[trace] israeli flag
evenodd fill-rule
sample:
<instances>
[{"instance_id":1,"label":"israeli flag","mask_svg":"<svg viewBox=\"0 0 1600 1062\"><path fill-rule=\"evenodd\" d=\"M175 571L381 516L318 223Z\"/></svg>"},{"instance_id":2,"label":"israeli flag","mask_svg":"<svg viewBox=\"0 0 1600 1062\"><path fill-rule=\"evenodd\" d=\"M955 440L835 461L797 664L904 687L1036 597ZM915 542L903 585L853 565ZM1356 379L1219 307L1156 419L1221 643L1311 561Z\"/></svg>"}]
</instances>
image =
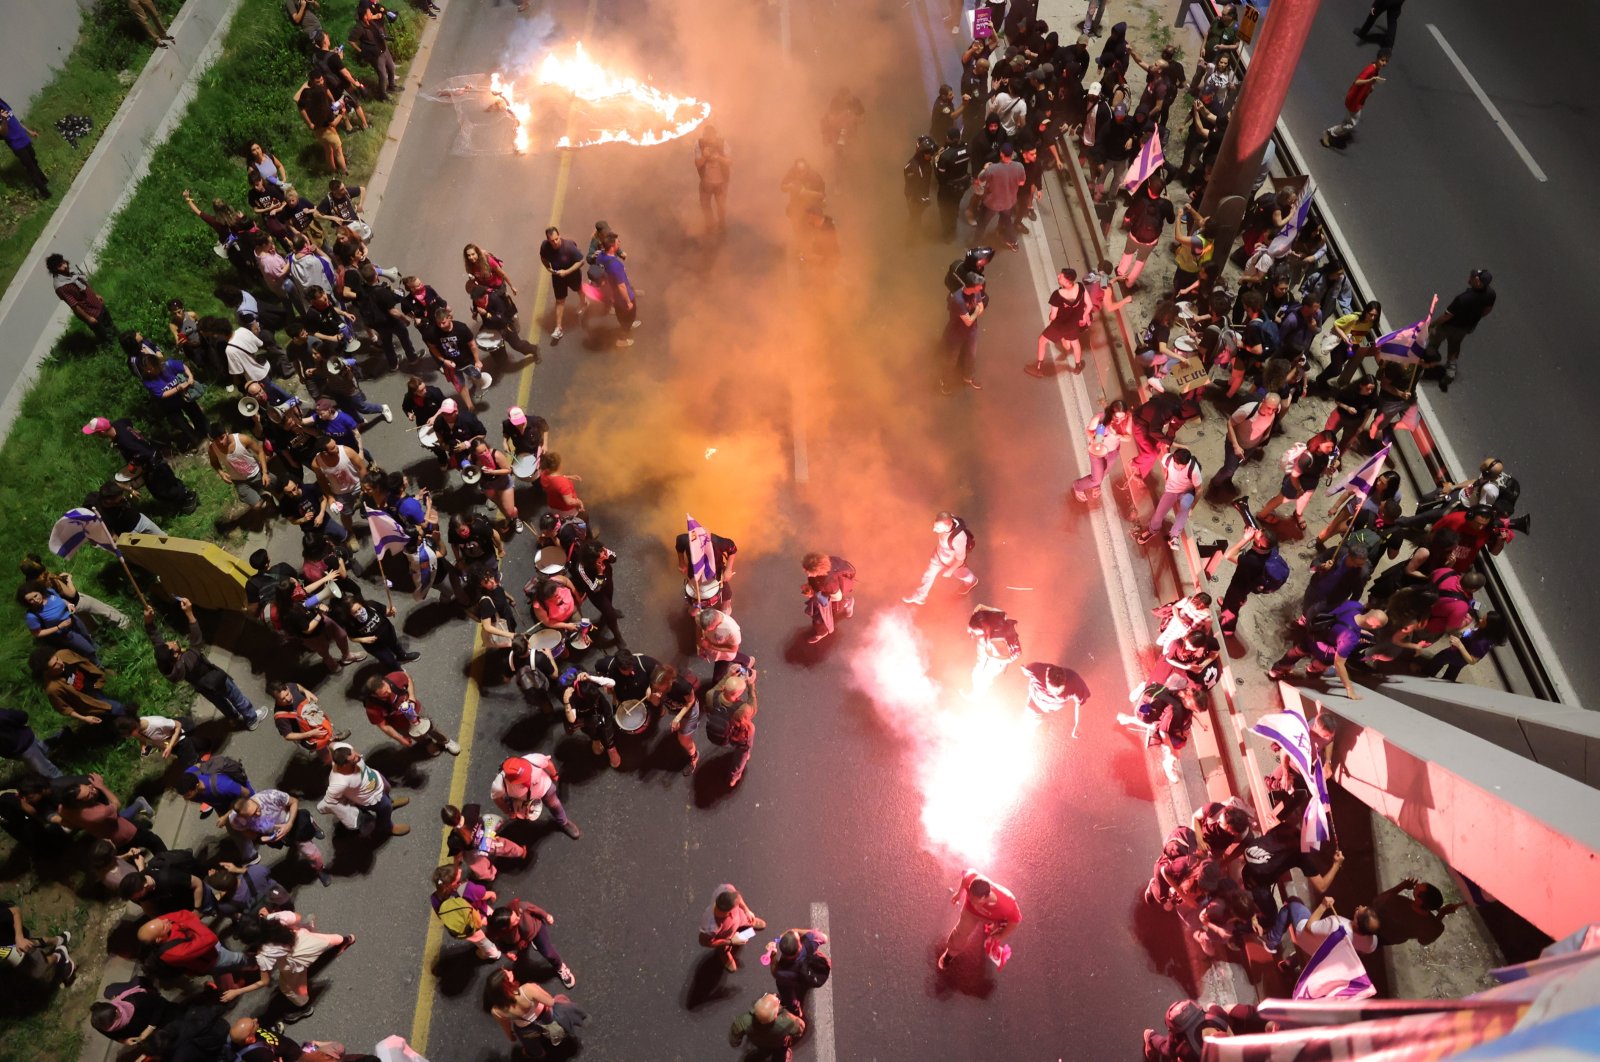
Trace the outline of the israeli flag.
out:
<instances>
[{"instance_id":1,"label":"israeli flag","mask_svg":"<svg viewBox=\"0 0 1600 1062\"><path fill-rule=\"evenodd\" d=\"M1328 794L1320 759L1314 754L1307 720L1299 709L1288 709L1264 716L1251 728L1256 734L1277 744L1287 753L1293 766L1305 781L1310 794L1302 824L1301 847L1303 852L1313 851L1332 839Z\"/></svg>"},{"instance_id":2,"label":"israeli flag","mask_svg":"<svg viewBox=\"0 0 1600 1062\"><path fill-rule=\"evenodd\" d=\"M407 543L408 536L393 517L380 510L369 509L365 510L375 555L379 560L384 555L402 551Z\"/></svg>"},{"instance_id":3,"label":"israeli flag","mask_svg":"<svg viewBox=\"0 0 1600 1062\"><path fill-rule=\"evenodd\" d=\"M1427 336L1432 316L1437 304L1437 294L1431 301L1428 315L1411 325L1380 337L1374 343L1378 359L1405 364L1420 364L1424 359Z\"/></svg>"},{"instance_id":4,"label":"israeli flag","mask_svg":"<svg viewBox=\"0 0 1600 1062\"><path fill-rule=\"evenodd\" d=\"M1392 445L1386 444L1340 482L1326 488L1325 496L1334 496L1349 490L1355 490L1359 492L1363 501L1370 492L1376 479L1381 473Z\"/></svg>"},{"instance_id":5,"label":"israeli flag","mask_svg":"<svg viewBox=\"0 0 1600 1062\"><path fill-rule=\"evenodd\" d=\"M1136 190L1166 162L1159 135L1153 132L1145 141L1138 155L1130 166L1120 188L1131 193Z\"/></svg>"},{"instance_id":6,"label":"israeli flag","mask_svg":"<svg viewBox=\"0 0 1600 1062\"><path fill-rule=\"evenodd\" d=\"M1348 928L1342 924L1325 939L1307 964L1295 986L1292 995L1294 1000L1360 999L1375 996L1376 991L1350 938Z\"/></svg>"},{"instance_id":7,"label":"israeli flag","mask_svg":"<svg viewBox=\"0 0 1600 1062\"><path fill-rule=\"evenodd\" d=\"M1267 249L1269 254L1275 259L1280 259L1289 252L1295 239L1308 223L1315 189L1314 181L1308 178L1294 211L1274 236Z\"/></svg>"},{"instance_id":8,"label":"israeli flag","mask_svg":"<svg viewBox=\"0 0 1600 1062\"><path fill-rule=\"evenodd\" d=\"M85 544L90 544L120 557L120 552L111 533L95 509L75 508L66 512L56 523L49 538L49 549L59 557L70 558Z\"/></svg>"},{"instance_id":9,"label":"israeli flag","mask_svg":"<svg viewBox=\"0 0 1600 1062\"><path fill-rule=\"evenodd\" d=\"M716 580L714 552L711 534L691 516L686 513L690 563L690 579L696 583L706 583Z\"/></svg>"}]
</instances>

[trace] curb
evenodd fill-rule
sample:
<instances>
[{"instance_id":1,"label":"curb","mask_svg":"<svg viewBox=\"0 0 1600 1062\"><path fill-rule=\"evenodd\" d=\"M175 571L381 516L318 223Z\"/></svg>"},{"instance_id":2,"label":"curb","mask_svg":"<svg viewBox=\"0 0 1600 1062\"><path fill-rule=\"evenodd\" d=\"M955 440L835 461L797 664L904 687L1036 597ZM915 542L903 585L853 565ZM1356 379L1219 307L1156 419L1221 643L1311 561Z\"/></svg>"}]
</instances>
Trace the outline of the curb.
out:
<instances>
[{"instance_id":1,"label":"curb","mask_svg":"<svg viewBox=\"0 0 1600 1062\"><path fill-rule=\"evenodd\" d=\"M169 28L176 41L172 48L157 51L147 64L59 204L0 301L0 331L25 352L19 365L0 366L0 378L8 369L14 372L0 401L0 443L6 439L40 366L72 319L71 311L56 299L43 273L43 259L57 248L83 248L68 257L87 265L108 235L115 218L146 175L154 152L163 144L186 111L201 78L221 52L223 41L242 0L189 0ZM113 188L118 190L102 214L84 201L98 194L110 196ZM159 117L134 114L148 106L161 106L161 96L172 93ZM193 55L180 81L169 59ZM90 232L82 230L84 212L101 214L100 224ZM31 347L26 336L35 335Z\"/></svg>"}]
</instances>

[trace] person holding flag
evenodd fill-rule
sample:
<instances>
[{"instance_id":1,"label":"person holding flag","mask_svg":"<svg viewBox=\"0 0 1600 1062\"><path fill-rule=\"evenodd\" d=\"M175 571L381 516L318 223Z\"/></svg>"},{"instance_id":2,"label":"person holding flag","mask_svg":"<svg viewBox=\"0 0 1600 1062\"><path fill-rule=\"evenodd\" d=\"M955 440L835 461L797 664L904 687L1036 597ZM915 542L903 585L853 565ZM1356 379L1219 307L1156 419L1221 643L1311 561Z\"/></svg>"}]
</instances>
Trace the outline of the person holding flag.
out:
<instances>
[{"instance_id":1,"label":"person holding flag","mask_svg":"<svg viewBox=\"0 0 1600 1062\"><path fill-rule=\"evenodd\" d=\"M1127 289L1136 285L1140 274L1167 226L1177 219L1173 203L1165 195L1166 179L1157 136L1153 135L1146 142L1146 146L1131 168L1123 187L1131 190L1132 200L1122 220L1122 226L1127 233L1123 253L1116 270L1116 277ZM1152 144L1156 161L1150 161Z\"/></svg>"},{"instance_id":2,"label":"person holding flag","mask_svg":"<svg viewBox=\"0 0 1600 1062\"><path fill-rule=\"evenodd\" d=\"M732 579L734 574L733 559L739 550L734 540L710 532L687 513L687 532L676 537L675 544L679 570L684 575L692 613L701 610L705 601L731 615L733 594ZM707 593L707 588L715 586L716 592Z\"/></svg>"},{"instance_id":3,"label":"person holding flag","mask_svg":"<svg viewBox=\"0 0 1600 1062\"><path fill-rule=\"evenodd\" d=\"M1251 727L1254 733L1274 743L1282 752L1290 767L1305 783L1308 796L1300 831L1301 852L1312 852L1333 840L1329 797L1325 781L1322 761L1317 752L1310 725L1298 703L1290 703L1283 711L1266 714Z\"/></svg>"},{"instance_id":4,"label":"person holding flag","mask_svg":"<svg viewBox=\"0 0 1600 1062\"><path fill-rule=\"evenodd\" d=\"M1359 956L1373 953L1377 948L1378 916L1368 906L1357 907L1352 918L1347 919L1335 913L1333 897L1325 896L1304 920L1294 917L1299 911L1290 913L1289 933L1295 944L1310 956L1293 990L1294 1000L1357 999L1373 997L1377 993Z\"/></svg>"}]
</instances>

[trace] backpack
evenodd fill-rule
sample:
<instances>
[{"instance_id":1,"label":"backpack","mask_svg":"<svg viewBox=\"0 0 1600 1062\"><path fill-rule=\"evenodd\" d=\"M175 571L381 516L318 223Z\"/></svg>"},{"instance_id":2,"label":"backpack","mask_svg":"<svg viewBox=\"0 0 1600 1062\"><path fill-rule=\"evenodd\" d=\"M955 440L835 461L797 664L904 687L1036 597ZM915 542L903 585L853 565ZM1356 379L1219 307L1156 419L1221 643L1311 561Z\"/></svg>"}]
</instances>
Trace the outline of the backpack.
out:
<instances>
[{"instance_id":1,"label":"backpack","mask_svg":"<svg viewBox=\"0 0 1600 1062\"><path fill-rule=\"evenodd\" d=\"M814 989L819 989L827 983L831 974L831 962L827 956L819 952L812 952L801 965L799 971L800 980L807 986Z\"/></svg>"},{"instance_id":2,"label":"backpack","mask_svg":"<svg viewBox=\"0 0 1600 1062\"><path fill-rule=\"evenodd\" d=\"M246 789L252 788L244 766L238 759L222 754L213 754L209 759L196 764L191 769L200 777L223 775Z\"/></svg>"},{"instance_id":3,"label":"backpack","mask_svg":"<svg viewBox=\"0 0 1600 1062\"><path fill-rule=\"evenodd\" d=\"M728 746L734 707L723 703L718 699L713 699L715 703L708 705L705 727L708 739L714 744L720 746Z\"/></svg>"},{"instance_id":4,"label":"backpack","mask_svg":"<svg viewBox=\"0 0 1600 1062\"><path fill-rule=\"evenodd\" d=\"M1194 830L1188 826L1178 826L1170 832L1163 846L1161 856L1157 863L1165 863L1193 853L1198 850L1199 842Z\"/></svg>"},{"instance_id":5,"label":"backpack","mask_svg":"<svg viewBox=\"0 0 1600 1062\"><path fill-rule=\"evenodd\" d=\"M1204 1030L1229 1031L1228 1023L1193 1000L1182 1000L1170 1005L1165 1018L1169 1033L1173 1038L1186 1043L1197 1056L1204 1050Z\"/></svg>"},{"instance_id":6,"label":"backpack","mask_svg":"<svg viewBox=\"0 0 1600 1062\"><path fill-rule=\"evenodd\" d=\"M1020 640L1016 620L1006 616L999 624L995 634L1003 639L1012 654L1020 654L1021 650Z\"/></svg>"},{"instance_id":7,"label":"backpack","mask_svg":"<svg viewBox=\"0 0 1600 1062\"><path fill-rule=\"evenodd\" d=\"M1274 547L1265 561L1260 579L1254 591L1258 593L1271 593L1281 588L1288 580L1290 573L1289 564Z\"/></svg>"},{"instance_id":8,"label":"backpack","mask_svg":"<svg viewBox=\"0 0 1600 1062\"><path fill-rule=\"evenodd\" d=\"M950 533L951 538L958 534L965 533L968 539L967 552L969 555L976 549L977 543L976 537L966 522L960 518L955 518L953 527Z\"/></svg>"},{"instance_id":9,"label":"backpack","mask_svg":"<svg viewBox=\"0 0 1600 1062\"><path fill-rule=\"evenodd\" d=\"M464 940L469 938L483 928L483 920L480 912L462 897L453 895L442 901L436 912L446 931L454 938Z\"/></svg>"},{"instance_id":10,"label":"backpack","mask_svg":"<svg viewBox=\"0 0 1600 1062\"><path fill-rule=\"evenodd\" d=\"M1494 481L1499 488L1499 492L1492 506L1498 514L1509 517L1514 514L1517 502L1520 496L1520 484L1514 477L1502 472Z\"/></svg>"},{"instance_id":11,"label":"backpack","mask_svg":"<svg viewBox=\"0 0 1600 1062\"><path fill-rule=\"evenodd\" d=\"M1283 472L1287 475L1295 474L1297 470L1296 466L1299 458L1307 452L1307 446L1303 441L1291 446L1280 458L1280 462Z\"/></svg>"}]
</instances>

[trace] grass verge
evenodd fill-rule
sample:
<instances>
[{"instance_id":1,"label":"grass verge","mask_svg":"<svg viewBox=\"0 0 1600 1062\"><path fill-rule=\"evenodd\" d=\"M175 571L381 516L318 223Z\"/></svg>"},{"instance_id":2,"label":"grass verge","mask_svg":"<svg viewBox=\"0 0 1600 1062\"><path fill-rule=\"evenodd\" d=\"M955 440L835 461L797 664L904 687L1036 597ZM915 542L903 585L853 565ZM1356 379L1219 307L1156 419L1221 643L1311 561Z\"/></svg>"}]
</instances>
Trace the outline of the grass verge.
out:
<instances>
[{"instance_id":1,"label":"grass verge","mask_svg":"<svg viewBox=\"0 0 1600 1062\"><path fill-rule=\"evenodd\" d=\"M11 151L0 151L0 289L8 286L117 111L155 48L124 0L101 0L84 13L79 39L60 68L34 101L7 98L29 126L41 134L34 144L41 168L50 178L53 198L41 201L36 195ZM56 121L68 115L85 115L92 120L91 132L73 148L55 129ZM170 21L184 0L156 0L165 20Z\"/></svg>"},{"instance_id":2,"label":"grass verge","mask_svg":"<svg viewBox=\"0 0 1600 1062\"><path fill-rule=\"evenodd\" d=\"M175 296L201 314L227 312L210 293L230 268L212 253L212 234L187 212L180 195L188 187L202 203L217 195L241 206L245 187L242 151L257 140L279 154L305 195L326 191L322 157L291 102L308 66L298 36L276 3L245 2L239 8L217 63L203 76L195 97L169 141L156 150L149 171L112 227L92 279L122 326L165 338L163 304ZM46 360L0 453L0 558L43 550L53 521L111 475L118 461L101 443L83 438L78 429L92 416L132 416L153 427L143 389L130 377L120 351L97 347L85 329L75 322ZM155 669L137 621L138 606L112 556L86 548L68 563L82 589L116 605L136 621L128 631L103 630L100 643L113 695L151 711L185 712L193 697L167 683ZM103 953L100 934L92 934L82 951L82 974L64 999L47 999L42 1010L24 1011L0 993L0 1060L78 1057L82 1015L96 990ZM32 680L25 663L33 647L17 604L8 601L0 632L0 702L27 710L38 733L50 733L64 724ZM124 796L146 775L132 746L98 736L67 744L55 761L66 771L98 771ZM202 495L194 515L151 514L166 532L183 537L217 538L215 519L233 496L201 462L179 461L178 472ZM390 104L367 103L371 129L345 137L352 182L363 183L375 164L394 108ZM76 895L59 881L40 881L21 869L26 864L10 851L0 870L7 895L24 895L29 904ZM403 67L416 50L421 16L407 8L393 27L395 56ZM348 9L336 17L323 13L328 32L343 36L354 17ZM368 71L352 60L352 69L364 80Z\"/></svg>"}]
</instances>

